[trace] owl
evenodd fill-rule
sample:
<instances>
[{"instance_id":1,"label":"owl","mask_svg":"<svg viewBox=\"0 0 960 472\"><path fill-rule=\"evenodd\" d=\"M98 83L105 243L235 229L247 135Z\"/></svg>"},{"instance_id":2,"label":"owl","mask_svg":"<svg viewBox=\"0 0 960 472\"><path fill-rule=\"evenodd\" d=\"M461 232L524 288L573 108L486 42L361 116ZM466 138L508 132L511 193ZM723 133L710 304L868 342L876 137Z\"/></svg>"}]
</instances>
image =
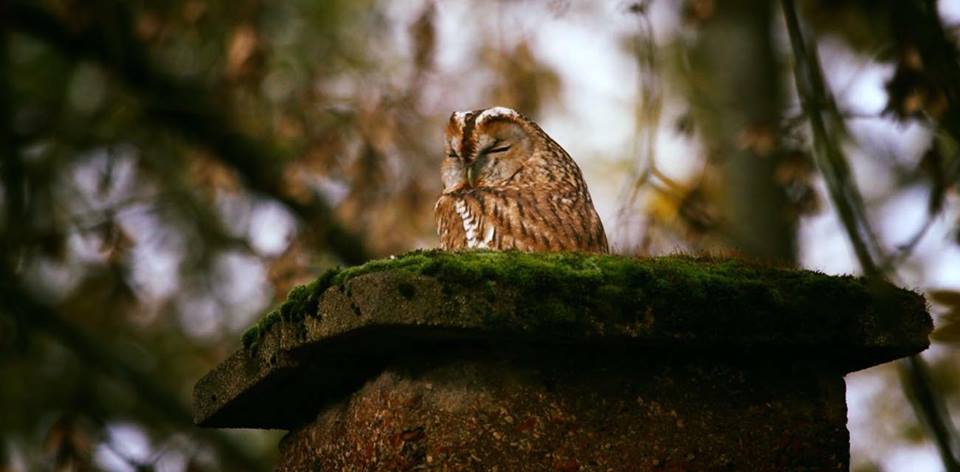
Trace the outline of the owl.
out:
<instances>
[{"instance_id":1,"label":"owl","mask_svg":"<svg viewBox=\"0 0 960 472\"><path fill-rule=\"evenodd\" d=\"M534 122L512 109L497 107L483 110L452 113L445 134L445 156L441 170L444 189L435 207L435 215L442 249L451 250L470 248L501 250L608 252L608 245L603 227L579 168L570 156Z\"/></svg>"}]
</instances>

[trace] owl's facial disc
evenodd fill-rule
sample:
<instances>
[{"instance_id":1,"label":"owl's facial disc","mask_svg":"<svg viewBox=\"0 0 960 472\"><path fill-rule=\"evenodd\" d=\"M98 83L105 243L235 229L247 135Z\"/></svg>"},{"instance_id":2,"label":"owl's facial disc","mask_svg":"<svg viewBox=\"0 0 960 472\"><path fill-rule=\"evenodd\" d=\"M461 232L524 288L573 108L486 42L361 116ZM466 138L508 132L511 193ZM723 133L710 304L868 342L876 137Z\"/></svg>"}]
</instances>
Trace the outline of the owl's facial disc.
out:
<instances>
[{"instance_id":1,"label":"owl's facial disc","mask_svg":"<svg viewBox=\"0 0 960 472\"><path fill-rule=\"evenodd\" d=\"M492 109L464 112L455 112L451 116L446 129L445 146L446 157L442 166L442 174L445 192L452 192L467 188L490 187L504 184L522 168L525 161L532 154L533 144L526 130L520 123L522 117L514 111L504 108L490 108Z\"/></svg>"}]
</instances>

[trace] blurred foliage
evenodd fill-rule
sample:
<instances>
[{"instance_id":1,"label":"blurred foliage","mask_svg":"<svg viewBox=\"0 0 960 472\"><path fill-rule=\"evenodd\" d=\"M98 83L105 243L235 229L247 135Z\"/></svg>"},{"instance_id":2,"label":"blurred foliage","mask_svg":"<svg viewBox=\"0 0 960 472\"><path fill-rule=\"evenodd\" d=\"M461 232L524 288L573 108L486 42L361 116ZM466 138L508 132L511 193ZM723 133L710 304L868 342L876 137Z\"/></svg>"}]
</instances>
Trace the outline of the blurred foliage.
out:
<instances>
[{"instance_id":1,"label":"blurred foliage","mask_svg":"<svg viewBox=\"0 0 960 472\"><path fill-rule=\"evenodd\" d=\"M913 253L944 220L959 244L957 190L960 179L960 78L955 27L941 22L935 1L804 0L797 5L808 39L885 69L885 109L865 117L840 89L827 90L811 109L830 115L823 130L850 166L832 194L811 125L811 110L801 110L791 70L812 61L792 54L779 3L662 0L604 4L562 1L499 1L479 9L450 2L369 0L217 1L17 0L0 3L0 145L4 152L0 174L0 467L16 470L263 470L272 462L277 434L196 430L190 423L188 401L193 382L238 346L239 333L295 286L333 267L435 244L432 209L439 188L440 133L451 110L511 105L543 123L557 123L560 116L600 117L585 100L588 71L563 66L577 48L553 56L540 30L578 28L614 38L608 52L628 73L613 82L630 100L609 120L634 126L633 136L592 155L577 155L594 192L621 185L612 240L622 253L729 252L799 264L804 249L827 243L803 240L803 224L853 203L851 238L866 237L879 273L905 275L928 292L937 321L936 350L923 374L947 411L960 411L957 352L960 329L959 289L926 283L929 269ZM909 240L894 243L871 236L881 205L918 186L926 191L925 222ZM883 439L908 444L927 440L925 424L888 404L902 394L889 371L877 371L887 387L877 401L879 415L893 425ZM884 155L850 123L863 119L892 130L915 125L928 131L920 153ZM565 146L597 140L574 126L572 135L554 136ZM823 61L826 86L835 88L841 64ZM859 459L860 470L881 470L876 455ZM880 174L885 185L863 182Z\"/></svg>"}]
</instances>

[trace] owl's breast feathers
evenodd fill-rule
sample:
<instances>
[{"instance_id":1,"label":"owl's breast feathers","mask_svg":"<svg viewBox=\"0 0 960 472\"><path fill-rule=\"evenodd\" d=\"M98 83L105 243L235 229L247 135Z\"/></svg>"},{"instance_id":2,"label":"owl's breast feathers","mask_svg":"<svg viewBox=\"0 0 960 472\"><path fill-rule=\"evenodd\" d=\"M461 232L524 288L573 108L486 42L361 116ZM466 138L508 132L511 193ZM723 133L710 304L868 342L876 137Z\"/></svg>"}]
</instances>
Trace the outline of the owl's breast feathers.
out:
<instances>
[{"instance_id":1,"label":"owl's breast feathers","mask_svg":"<svg viewBox=\"0 0 960 472\"><path fill-rule=\"evenodd\" d=\"M442 249L451 250L470 248L499 250L608 252L607 242L601 222L587 194L583 192L568 193L552 192L525 192L512 188L497 189L473 188L442 194L434 210Z\"/></svg>"}]
</instances>

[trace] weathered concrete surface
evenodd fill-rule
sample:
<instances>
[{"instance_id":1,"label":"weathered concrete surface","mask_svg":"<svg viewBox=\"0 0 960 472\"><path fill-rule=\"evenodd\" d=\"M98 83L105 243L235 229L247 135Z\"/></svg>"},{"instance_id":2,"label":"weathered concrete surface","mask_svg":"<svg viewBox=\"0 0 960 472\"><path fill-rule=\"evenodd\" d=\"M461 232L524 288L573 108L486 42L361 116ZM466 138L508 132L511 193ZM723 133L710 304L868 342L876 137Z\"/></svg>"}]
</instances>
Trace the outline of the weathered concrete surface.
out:
<instances>
[{"instance_id":1,"label":"weathered concrete surface","mask_svg":"<svg viewBox=\"0 0 960 472\"><path fill-rule=\"evenodd\" d=\"M842 374L924 350L932 326L921 295L863 280L721 260L683 258L636 259L593 255L423 252L328 274L311 285L292 291L288 302L250 331L241 349L199 381L194 392L195 421L202 426L275 428L292 430L281 446L282 470L387 470L420 467L516 470L522 465L570 470L843 470L848 462Z\"/></svg>"},{"instance_id":2,"label":"weathered concrete surface","mask_svg":"<svg viewBox=\"0 0 960 472\"><path fill-rule=\"evenodd\" d=\"M351 396L331 405L313 422L288 434L281 443L280 471L329 470L478 470L637 471L726 470L730 471L847 470L849 458L843 379L838 375L824 375L807 366L762 365L745 368L737 364L682 360L652 355L641 361L614 353L598 357L570 353L527 351L501 352L477 349L458 352L454 362L431 357L411 358L393 364Z\"/></svg>"}]
</instances>

